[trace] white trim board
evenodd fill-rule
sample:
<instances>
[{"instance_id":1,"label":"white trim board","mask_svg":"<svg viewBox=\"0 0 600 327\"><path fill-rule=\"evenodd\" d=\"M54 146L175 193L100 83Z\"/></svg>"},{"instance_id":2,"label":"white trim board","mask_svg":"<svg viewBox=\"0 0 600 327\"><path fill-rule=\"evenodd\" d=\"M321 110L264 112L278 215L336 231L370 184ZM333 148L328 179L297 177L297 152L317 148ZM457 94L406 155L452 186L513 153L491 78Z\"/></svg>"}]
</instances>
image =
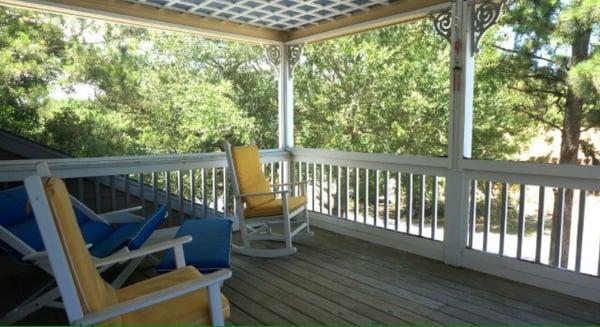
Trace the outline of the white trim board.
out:
<instances>
[{"instance_id":1,"label":"white trim board","mask_svg":"<svg viewBox=\"0 0 600 327\"><path fill-rule=\"evenodd\" d=\"M436 260L443 261L444 249L444 243L427 239L416 236L408 235L398 232L351 221L338 218L314 212L310 212L311 225L315 227L362 240L422 256Z\"/></svg>"},{"instance_id":2,"label":"white trim board","mask_svg":"<svg viewBox=\"0 0 600 327\"><path fill-rule=\"evenodd\" d=\"M463 266L467 268L475 270L496 276L546 289L588 300L600 303L600 278L586 275L570 271L564 270L524 261L513 258L503 257L496 254L492 254L466 248L463 252Z\"/></svg>"}]
</instances>

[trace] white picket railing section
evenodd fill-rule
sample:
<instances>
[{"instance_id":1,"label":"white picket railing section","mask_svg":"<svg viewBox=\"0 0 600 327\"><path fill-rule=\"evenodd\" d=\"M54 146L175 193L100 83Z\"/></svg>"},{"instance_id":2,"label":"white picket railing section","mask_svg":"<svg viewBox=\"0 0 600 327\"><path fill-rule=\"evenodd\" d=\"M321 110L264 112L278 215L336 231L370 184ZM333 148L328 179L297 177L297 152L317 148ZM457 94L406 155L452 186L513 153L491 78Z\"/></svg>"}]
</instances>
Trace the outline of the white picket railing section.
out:
<instances>
[{"instance_id":1,"label":"white picket railing section","mask_svg":"<svg viewBox=\"0 0 600 327\"><path fill-rule=\"evenodd\" d=\"M471 160L461 160L460 168L470 186L469 213L461 223L461 233L467 234L462 253L462 266L600 302L600 220L598 215L600 186L600 167L591 167ZM450 242L446 222L458 218L445 215L446 193L454 191L447 181L450 164L447 158L358 153L315 149L292 149L286 150L261 150L265 175L274 183L290 179L310 181L307 194L313 224L319 227L439 260L444 260L446 243ZM72 193L100 212L139 204L150 210L157 205L166 205L173 214L171 224L177 224L189 217L202 217L210 215L233 216L235 209L224 153L102 158L60 159L46 160L53 174L66 179ZM34 173L37 160L0 161L0 182L17 182ZM570 224L566 224L564 200L572 192L574 200ZM568 251L551 251L552 246L561 249L565 233L570 235Z\"/></svg>"},{"instance_id":2,"label":"white picket railing section","mask_svg":"<svg viewBox=\"0 0 600 327\"><path fill-rule=\"evenodd\" d=\"M309 209L316 213L338 218L432 240L444 241L444 211L445 159L401 156L342 152L311 149L292 149L294 163L293 167L294 179L311 181L308 191Z\"/></svg>"},{"instance_id":3,"label":"white picket railing section","mask_svg":"<svg viewBox=\"0 0 600 327\"><path fill-rule=\"evenodd\" d=\"M170 224L178 224L187 217L205 217L209 215L230 216L235 212L232 189L226 167L227 163L224 153L204 153L197 154L95 158L57 159L46 160L53 175L64 178L72 194L83 201L98 212L103 212L141 205L147 212L159 205L165 205L170 213ZM0 182L11 182L20 181L27 176L35 173L35 164L42 160L16 160L0 162ZM265 150L261 152L265 174L273 181L281 181L283 162L290 161L289 153L277 150Z\"/></svg>"}]
</instances>

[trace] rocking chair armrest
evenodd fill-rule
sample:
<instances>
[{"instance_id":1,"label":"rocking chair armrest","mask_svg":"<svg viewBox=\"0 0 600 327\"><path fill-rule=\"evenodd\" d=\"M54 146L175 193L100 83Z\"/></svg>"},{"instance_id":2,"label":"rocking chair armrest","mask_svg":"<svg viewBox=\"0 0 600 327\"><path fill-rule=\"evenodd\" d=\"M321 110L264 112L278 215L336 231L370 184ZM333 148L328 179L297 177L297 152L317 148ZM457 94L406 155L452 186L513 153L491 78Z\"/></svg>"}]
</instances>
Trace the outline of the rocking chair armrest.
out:
<instances>
[{"instance_id":1,"label":"rocking chair armrest","mask_svg":"<svg viewBox=\"0 0 600 327\"><path fill-rule=\"evenodd\" d=\"M127 252L118 252L114 254L107 257L95 260L96 267L100 267L114 264L149 255L155 253L181 246L192 241L192 236L187 235L174 239L156 243L151 245L145 246L136 250L131 251Z\"/></svg>"},{"instance_id":2,"label":"rocking chair armrest","mask_svg":"<svg viewBox=\"0 0 600 327\"><path fill-rule=\"evenodd\" d=\"M301 181L285 183L277 184L271 184L272 187L278 187L276 188L283 186L289 186L302 185L306 185L310 183L312 181L306 180L305 181Z\"/></svg>"},{"instance_id":3,"label":"rocking chair armrest","mask_svg":"<svg viewBox=\"0 0 600 327\"><path fill-rule=\"evenodd\" d=\"M154 292L120 303L116 304L95 312L87 314L83 317L72 322L76 325L93 325L106 320L132 312L158 304L190 293L208 287L219 287L222 282L230 278L232 274L229 269L223 269L216 272L188 281Z\"/></svg>"},{"instance_id":4,"label":"rocking chair armrest","mask_svg":"<svg viewBox=\"0 0 600 327\"><path fill-rule=\"evenodd\" d=\"M269 195L278 194L286 194L291 192L288 190L281 190L279 191L267 192L251 193L247 193L234 196L237 198L241 198L259 196Z\"/></svg>"}]
</instances>

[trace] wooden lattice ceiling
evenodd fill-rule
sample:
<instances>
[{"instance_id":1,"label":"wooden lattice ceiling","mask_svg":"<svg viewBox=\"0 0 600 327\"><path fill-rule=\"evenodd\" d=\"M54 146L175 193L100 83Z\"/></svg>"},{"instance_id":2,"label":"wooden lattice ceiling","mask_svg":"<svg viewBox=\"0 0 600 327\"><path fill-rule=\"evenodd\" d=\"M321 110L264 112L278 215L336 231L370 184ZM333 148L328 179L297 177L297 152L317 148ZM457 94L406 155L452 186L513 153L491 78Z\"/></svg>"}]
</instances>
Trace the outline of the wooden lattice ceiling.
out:
<instances>
[{"instance_id":1,"label":"wooden lattice ceiling","mask_svg":"<svg viewBox=\"0 0 600 327\"><path fill-rule=\"evenodd\" d=\"M285 42L296 43L312 42L341 36L421 18L450 5L451 0L0 0L0 4L63 14L69 14L121 23L192 33L205 36L226 39L233 39L266 44Z\"/></svg>"},{"instance_id":2,"label":"wooden lattice ceiling","mask_svg":"<svg viewBox=\"0 0 600 327\"><path fill-rule=\"evenodd\" d=\"M289 31L310 26L363 12L379 6L386 5L394 1L384 0L260 0L128 0L128 1L207 17L280 30Z\"/></svg>"}]
</instances>

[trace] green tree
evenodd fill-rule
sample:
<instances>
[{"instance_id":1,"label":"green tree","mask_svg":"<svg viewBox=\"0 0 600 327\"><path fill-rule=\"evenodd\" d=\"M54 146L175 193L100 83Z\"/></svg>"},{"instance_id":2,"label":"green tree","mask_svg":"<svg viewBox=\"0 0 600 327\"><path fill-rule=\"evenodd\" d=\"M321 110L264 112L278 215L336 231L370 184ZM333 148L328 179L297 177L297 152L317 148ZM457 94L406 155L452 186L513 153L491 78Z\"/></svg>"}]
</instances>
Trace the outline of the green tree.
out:
<instances>
[{"instance_id":1,"label":"green tree","mask_svg":"<svg viewBox=\"0 0 600 327\"><path fill-rule=\"evenodd\" d=\"M521 101L513 105L514 112L543 125L547 128L559 130L561 134L561 143L559 164L578 164L579 150L584 150L586 156L591 157L593 162L598 163L599 149L594 149L593 144L581 138L582 131L600 127L600 94L598 87L598 71L600 55L597 41L600 30L600 1L596 0L540 0L536 1L516 0L509 5L500 24L509 28L513 41L511 46L490 42L491 46L499 52L501 59L493 69L505 82L504 88L516 92ZM551 262L566 267L569 259L568 253L573 206L573 190L569 189L565 191L562 248L562 258L560 263ZM555 201L554 226L558 225L558 204L560 195L556 194ZM551 259L556 252L556 233L552 233Z\"/></svg>"},{"instance_id":2,"label":"green tree","mask_svg":"<svg viewBox=\"0 0 600 327\"><path fill-rule=\"evenodd\" d=\"M260 69L256 64L256 48L247 45L224 48L233 50L219 56L214 51L214 47L222 47L221 42L178 34L78 20L73 20L67 26L73 36L69 52L71 65L65 67L65 77L62 84L68 89L72 84L81 83L93 86L96 91L92 101L96 109L106 115L121 115L121 129L131 137L127 140L132 145L114 149L133 149L134 154L155 153L208 152L221 150L225 140L237 143L249 143L254 140L271 145L277 134L277 130L260 133L265 128L259 124L269 119L276 122L269 107L275 99L268 96L274 85L265 82L264 74L256 74ZM266 92L251 92L248 88L263 83L259 89ZM252 101L244 93L253 94L258 100ZM89 40L89 34L96 35L96 40ZM240 62L233 67L224 69L234 64L234 60ZM215 63L223 63L217 68Z\"/></svg>"},{"instance_id":3,"label":"green tree","mask_svg":"<svg viewBox=\"0 0 600 327\"><path fill-rule=\"evenodd\" d=\"M50 19L44 15L24 11L9 9L2 7L0 13L0 127L15 133L31 137L40 129L39 110L46 104L53 80L60 74L66 45L63 39L62 27L54 19Z\"/></svg>"},{"instance_id":4,"label":"green tree","mask_svg":"<svg viewBox=\"0 0 600 327\"><path fill-rule=\"evenodd\" d=\"M449 107L449 64L450 50L447 42L436 34L429 19L306 46L305 59L296 70L295 80L296 90L296 116L297 144L308 147L320 147L354 151L447 156L448 113ZM516 99L510 95L511 91L503 89L504 83L496 78L494 70L499 63L496 51L484 52L485 64L477 66L477 78L486 81L478 84L475 115L474 150L475 157L508 158L522 150L537 128L529 122L510 114ZM505 138L503 142L496 141Z\"/></svg>"}]
</instances>

